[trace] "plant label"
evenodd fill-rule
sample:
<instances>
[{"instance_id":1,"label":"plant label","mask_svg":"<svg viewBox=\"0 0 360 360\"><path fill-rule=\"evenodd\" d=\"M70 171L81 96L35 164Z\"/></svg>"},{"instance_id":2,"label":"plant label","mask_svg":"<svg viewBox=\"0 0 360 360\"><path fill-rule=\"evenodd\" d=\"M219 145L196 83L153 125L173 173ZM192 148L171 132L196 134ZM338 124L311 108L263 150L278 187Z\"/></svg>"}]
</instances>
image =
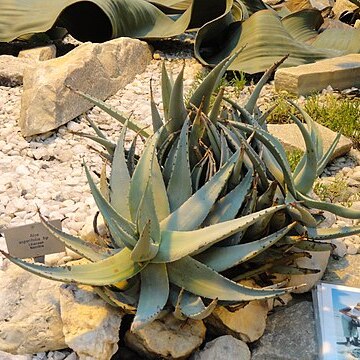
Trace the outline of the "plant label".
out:
<instances>
[{"instance_id":1,"label":"plant label","mask_svg":"<svg viewBox=\"0 0 360 360\"><path fill-rule=\"evenodd\" d=\"M4 230L4 234L9 254L15 257L22 258L34 258L41 257L48 254L56 253L65 251L65 245L50 233L42 223L34 223L31 224L15 227ZM51 224L60 229L61 229L61 220L55 220L50 222Z\"/></svg>"}]
</instances>

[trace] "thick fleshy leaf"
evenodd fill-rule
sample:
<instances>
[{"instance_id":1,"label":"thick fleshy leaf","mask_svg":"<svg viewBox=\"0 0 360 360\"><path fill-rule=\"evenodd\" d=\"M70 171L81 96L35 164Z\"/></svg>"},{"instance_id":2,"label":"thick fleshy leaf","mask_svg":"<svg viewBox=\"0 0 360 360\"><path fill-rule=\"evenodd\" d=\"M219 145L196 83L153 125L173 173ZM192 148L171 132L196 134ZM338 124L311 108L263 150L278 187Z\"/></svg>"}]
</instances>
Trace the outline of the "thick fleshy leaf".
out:
<instances>
[{"instance_id":1,"label":"thick fleshy leaf","mask_svg":"<svg viewBox=\"0 0 360 360\"><path fill-rule=\"evenodd\" d=\"M205 318L210 315L215 308L217 304L217 299L215 299L207 306L205 306L201 298L202 297L197 296L182 289L179 294L178 298L178 302L175 309L185 316L185 318L190 318L196 320L201 320Z\"/></svg>"},{"instance_id":2,"label":"thick fleshy leaf","mask_svg":"<svg viewBox=\"0 0 360 360\"><path fill-rule=\"evenodd\" d=\"M51 233L59 240L63 242L66 246L80 255L92 261L96 261L104 259L118 251L102 247L92 243L82 240L82 239L64 232L54 226L49 222L40 214L40 218L42 223L48 230Z\"/></svg>"},{"instance_id":3,"label":"thick fleshy leaf","mask_svg":"<svg viewBox=\"0 0 360 360\"><path fill-rule=\"evenodd\" d=\"M69 266L70 265L54 267L30 263L24 261L13 257L5 253L0 250L1 253L14 263L26 270L43 277L53 280L68 282L76 282L82 284L100 286L114 284L130 278L134 276L143 269L145 265L141 265L132 261L131 258L131 252L126 247L114 255L110 256L105 259L92 263Z\"/></svg>"},{"instance_id":4,"label":"thick fleshy leaf","mask_svg":"<svg viewBox=\"0 0 360 360\"><path fill-rule=\"evenodd\" d=\"M148 323L157 317L166 304L169 294L169 284L166 266L165 264L148 264L141 272L141 285L139 301L135 317L131 327L132 330L140 329Z\"/></svg>"},{"instance_id":5,"label":"thick fleshy leaf","mask_svg":"<svg viewBox=\"0 0 360 360\"><path fill-rule=\"evenodd\" d=\"M190 255L202 251L212 245L232 235L237 232L247 229L251 225L262 219L282 209L286 208L287 205L278 205L269 209L265 209L236 219L212 225L197 230L189 231L175 231L163 230L161 233L161 242L159 252L153 260L153 262L169 262L177 260L187 255Z\"/></svg>"},{"instance_id":6,"label":"thick fleshy leaf","mask_svg":"<svg viewBox=\"0 0 360 360\"><path fill-rule=\"evenodd\" d=\"M173 211L180 207L183 203L191 197L192 193L192 186L190 169L189 156L188 131L189 131L189 118L184 122L179 139L173 159L173 164L171 173L167 189L167 192L170 206L170 210Z\"/></svg>"},{"instance_id":7,"label":"thick fleshy leaf","mask_svg":"<svg viewBox=\"0 0 360 360\"><path fill-rule=\"evenodd\" d=\"M161 222L161 229L165 230L182 230L180 231L192 230L200 226L208 214L226 183L231 173L239 153L237 152L229 159L228 163L224 166L203 186L197 191L184 203L180 207Z\"/></svg>"},{"instance_id":8,"label":"thick fleshy leaf","mask_svg":"<svg viewBox=\"0 0 360 360\"><path fill-rule=\"evenodd\" d=\"M131 255L131 259L135 262L143 262L148 261L154 258L158 251L159 245L153 242L151 236L151 221L149 220L145 225L139 237L139 239L133 249Z\"/></svg>"},{"instance_id":9,"label":"thick fleshy leaf","mask_svg":"<svg viewBox=\"0 0 360 360\"><path fill-rule=\"evenodd\" d=\"M203 224L210 225L234 219L244 202L246 197L250 190L252 182L252 175L250 171L249 171L239 184L231 191L215 203L211 211Z\"/></svg>"},{"instance_id":10,"label":"thick fleshy leaf","mask_svg":"<svg viewBox=\"0 0 360 360\"><path fill-rule=\"evenodd\" d=\"M224 247L213 247L206 251L196 256L195 259L201 262L218 272L221 272L246 261L250 259L264 251L272 245L279 241L283 237L296 225L293 223L288 226L262 239L242 244Z\"/></svg>"},{"instance_id":11,"label":"thick fleshy leaf","mask_svg":"<svg viewBox=\"0 0 360 360\"><path fill-rule=\"evenodd\" d=\"M251 288L236 283L224 277L205 265L188 256L180 260L167 264L169 280L176 285L196 295L212 299L235 301L247 301L270 298L276 296L280 296L286 293L287 289L275 290L265 290L257 288Z\"/></svg>"},{"instance_id":12,"label":"thick fleshy leaf","mask_svg":"<svg viewBox=\"0 0 360 360\"><path fill-rule=\"evenodd\" d=\"M110 203L118 213L126 219L131 220L129 205L129 198L130 178L125 157L124 141L127 128L127 123L123 127L119 137L116 149L114 153L111 169L110 180L109 178L110 186Z\"/></svg>"},{"instance_id":13,"label":"thick fleshy leaf","mask_svg":"<svg viewBox=\"0 0 360 360\"><path fill-rule=\"evenodd\" d=\"M356 225L358 226L349 226L330 228L315 228L307 227L306 229L308 238L318 240L323 240L334 239L347 236L356 235L360 233L360 225Z\"/></svg>"}]
</instances>

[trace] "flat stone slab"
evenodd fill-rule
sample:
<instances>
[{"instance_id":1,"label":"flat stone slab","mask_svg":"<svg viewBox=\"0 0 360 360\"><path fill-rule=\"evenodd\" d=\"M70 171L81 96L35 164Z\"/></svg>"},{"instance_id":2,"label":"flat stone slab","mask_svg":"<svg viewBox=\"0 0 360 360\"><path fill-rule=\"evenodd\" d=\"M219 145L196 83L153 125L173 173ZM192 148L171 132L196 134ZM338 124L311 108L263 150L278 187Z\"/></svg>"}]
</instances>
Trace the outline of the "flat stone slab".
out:
<instances>
[{"instance_id":1,"label":"flat stone slab","mask_svg":"<svg viewBox=\"0 0 360 360\"><path fill-rule=\"evenodd\" d=\"M296 359L307 360L314 360L318 359L318 351L316 341L315 323L312 304L311 302L303 301L290 306L278 308L276 312L269 316L265 332L263 336L256 345L252 354L252 360L292 360Z\"/></svg>"},{"instance_id":2,"label":"flat stone slab","mask_svg":"<svg viewBox=\"0 0 360 360\"><path fill-rule=\"evenodd\" d=\"M268 129L271 134L278 138L287 150L292 150L296 149L304 151L305 149L305 143L298 127L294 124L269 124ZM342 135L338 144L330 161L338 157L342 156L346 154L350 151L352 147L352 141L346 137ZM318 128L323 140L324 153L328 150L337 134L323 125L317 124Z\"/></svg>"},{"instance_id":3,"label":"flat stone slab","mask_svg":"<svg viewBox=\"0 0 360 360\"><path fill-rule=\"evenodd\" d=\"M283 68L276 71L275 76L275 87L276 91L287 91L299 95L306 95L326 88L330 85L334 89L343 89L360 86L360 54L350 54L344 56L323 60L310 64L301 65L296 67Z\"/></svg>"}]
</instances>

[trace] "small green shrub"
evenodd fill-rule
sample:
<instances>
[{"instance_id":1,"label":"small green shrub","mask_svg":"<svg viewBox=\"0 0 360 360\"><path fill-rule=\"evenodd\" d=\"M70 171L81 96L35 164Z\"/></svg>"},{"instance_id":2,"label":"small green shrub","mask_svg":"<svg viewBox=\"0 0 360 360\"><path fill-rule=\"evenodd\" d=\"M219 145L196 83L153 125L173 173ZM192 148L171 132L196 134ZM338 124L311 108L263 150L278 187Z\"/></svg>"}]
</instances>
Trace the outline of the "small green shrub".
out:
<instances>
[{"instance_id":1,"label":"small green shrub","mask_svg":"<svg viewBox=\"0 0 360 360\"><path fill-rule=\"evenodd\" d=\"M294 171L296 167L304 153L303 151L298 149L293 149L295 150L287 150L286 153L288 161L290 165L291 170Z\"/></svg>"},{"instance_id":2,"label":"small green shrub","mask_svg":"<svg viewBox=\"0 0 360 360\"><path fill-rule=\"evenodd\" d=\"M305 109L315 121L329 128L334 131L339 132L353 140L355 147L360 148L360 99L338 98L333 95L329 94L324 97L317 95L312 96L308 98L305 105Z\"/></svg>"}]
</instances>

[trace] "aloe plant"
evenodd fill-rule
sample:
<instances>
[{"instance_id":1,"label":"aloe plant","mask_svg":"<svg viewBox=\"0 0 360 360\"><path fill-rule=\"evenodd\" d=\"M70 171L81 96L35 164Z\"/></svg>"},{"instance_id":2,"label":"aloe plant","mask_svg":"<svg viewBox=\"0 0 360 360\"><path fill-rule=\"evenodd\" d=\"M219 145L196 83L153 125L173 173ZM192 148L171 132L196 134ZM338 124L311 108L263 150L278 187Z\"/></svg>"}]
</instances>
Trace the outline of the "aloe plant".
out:
<instances>
[{"instance_id":1,"label":"aloe plant","mask_svg":"<svg viewBox=\"0 0 360 360\"><path fill-rule=\"evenodd\" d=\"M178 318L201 319L209 315L217 304L231 305L252 300L280 296L292 288L269 288L272 273L297 274L311 273L317 271L295 267L294 260L300 257L310 257L309 250L328 250L332 247L322 240L360 233L360 227L333 229L317 229L322 217L321 210L328 210L342 216L360 218L359 211L311 199L310 193L315 179L322 170L330 157L338 138L327 153L323 153L321 140L316 125L301 108L306 124L294 119L305 140L306 150L295 170L291 172L284 148L266 129L266 114L260 114L255 104L262 86L283 59L265 73L244 108L225 97L221 89L210 107L210 99L225 71L235 59L236 54L214 68L193 93L186 107L183 94L183 70L175 80L163 67L162 88L164 114L160 114L151 98L154 133L146 132L104 103L78 91L77 93L95 103L124 124L117 143L110 142L94 122L89 122L97 135L87 135L103 146L111 163L111 172L108 179L104 170L101 174L99 189L85 164L86 175L96 203L109 231L109 240L96 245L65 233L55 227L41 216L43 224L67 246L88 260L87 264L52 267L30 263L4 254L12 261L28 271L54 280L92 285L98 294L112 305L116 305L135 315L132 328L136 330L156 318L163 309L172 309ZM124 141L128 127L140 133L147 139L141 155L136 157L133 145L126 151ZM251 278L258 282L258 287L245 286L237 281Z\"/></svg>"}]
</instances>

